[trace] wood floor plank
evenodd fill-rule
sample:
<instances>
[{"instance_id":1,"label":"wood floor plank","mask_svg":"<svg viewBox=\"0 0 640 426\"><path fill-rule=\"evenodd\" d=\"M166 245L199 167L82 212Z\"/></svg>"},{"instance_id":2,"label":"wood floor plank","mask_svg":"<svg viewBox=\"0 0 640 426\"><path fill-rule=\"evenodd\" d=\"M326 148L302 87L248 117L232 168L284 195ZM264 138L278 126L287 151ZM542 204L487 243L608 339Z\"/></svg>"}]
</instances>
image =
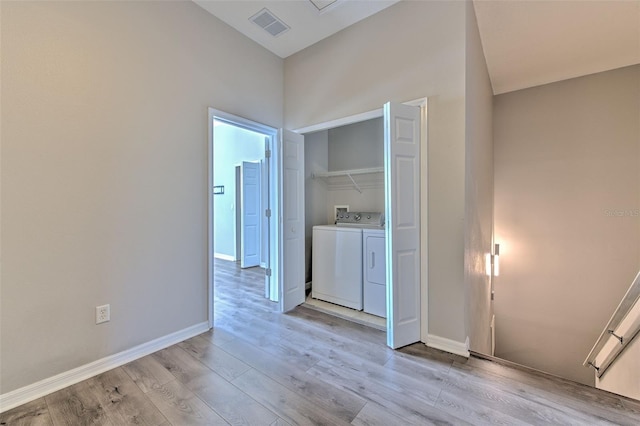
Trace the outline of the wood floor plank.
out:
<instances>
[{"instance_id":1,"label":"wood floor plank","mask_svg":"<svg viewBox=\"0 0 640 426\"><path fill-rule=\"evenodd\" d=\"M442 388L443 376L447 374L441 371L438 376L434 375L428 378L422 377L413 373L419 371L416 365L412 371L400 372L385 366L352 356L342 355L337 356L330 354L323 358L322 362L331 365L338 371L342 371L353 375L364 381L378 386L382 386L394 392L404 392L411 393L417 399L422 400L425 404L433 405ZM391 360L386 364L395 362Z\"/></svg>"},{"instance_id":2,"label":"wood floor plank","mask_svg":"<svg viewBox=\"0 0 640 426\"><path fill-rule=\"evenodd\" d=\"M420 395L415 395L409 392L393 390L381 383L371 381L355 372L339 368L325 362L321 362L309 370L309 374L315 375L322 378L328 382L358 394L365 398L378 404L398 416L416 424L460 425L468 423L446 412L433 407L436 401L430 402Z\"/></svg>"},{"instance_id":3,"label":"wood floor plank","mask_svg":"<svg viewBox=\"0 0 640 426\"><path fill-rule=\"evenodd\" d=\"M53 424L46 402L44 398L40 398L0 414L0 425L21 426L53 426Z\"/></svg>"},{"instance_id":4,"label":"wood floor plank","mask_svg":"<svg viewBox=\"0 0 640 426\"><path fill-rule=\"evenodd\" d=\"M191 389L195 394L229 423L233 425L270 425L277 419L277 415L269 410L235 386L219 375L212 371L210 374L200 377L191 383Z\"/></svg>"},{"instance_id":5,"label":"wood floor plank","mask_svg":"<svg viewBox=\"0 0 640 426\"><path fill-rule=\"evenodd\" d=\"M228 354L228 353L214 345L208 340L201 336L196 336L179 344L185 351L197 359L209 368L224 378L230 381L247 371L250 367L239 359Z\"/></svg>"},{"instance_id":6,"label":"wood floor plank","mask_svg":"<svg viewBox=\"0 0 640 426\"><path fill-rule=\"evenodd\" d=\"M277 418L270 426L292 426L281 418Z\"/></svg>"},{"instance_id":7,"label":"wood floor plank","mask_svg":"<svg viewBox=\"0 0 640 426\"><path fill-rule=\"evenodd\" d=\"M176 379L158 360L156 360L153 356L149 355L129 363L122 367L124 370L145 394L155 387L157 387Z\"/></svg>"},{"instance_id":8,"label":"wood floor plank","mask_svg":"<svg viewBox=\"0 0 640 426\"><path fill-rule=\"evenodd\" d=\"M640 415L640 401L625 397L620 397L622 404L628 411L637 415Z\"/></svg>"},{"instance_id":9,"label":"wood floor plank","mask_svg":"<svg viewBox=\"0 0 640 426\"><path fill-rule=\"evenodd\" d=\"M366 401L362 398L355 394L333 386L299 369L295 368L276 357L240 340L237 340L225 346L224 350L239 358L256 370L294 392L346 421L351 421L363 407Z\"/></svg>"},{"instance_id":10,"label":"wood floor plank","mask_svg":"<svg viewBox=\"0 0 640 426\"><path fill-rule=\"evenodd\" d=\"M117 425L152 425L157 426L167 421L161 413L151 402L142 391L126 373L121 367L101 374L88 380L90 388L113 423Z\"/></svg>"},{"instance_id":11,"label":"wood floor plank","mask_svg":"<svg viewBox=\"0 0 640 426\"><path fill-rule=\"evenodd\" d=\"M386 341L386 332L382 331L360 324L352 322L342 318L332 316L322 312L307 308L303 306L299 306L294 310L286 314L287 317L303 320L310 326L317 327L338 334L349 335L358 340L384 345Z\"/></svg>"},{"instance_id":12,"label":"wood floor plank","mask_svg":"<svg viewBox=\"0 0 640 426\"><path fill-rule=\"evenodd\" d=\"M352 425L357 426L379 426L400 425L410 426L418 424L412 422L405 418L400 417L381 406L371 401L368 401L356 418L352 421Z\"/></svg>"},{"instance_id":13,"label":"wood floor plank","mask_svg":"<svg viewBox=\"0 0 640 426\"><path fill-rule=\"evenodd\" d=\"M454 362L463 363L467 361L467 358L454 354L431 348L420 342L415 343L401 348L396 351L397 356L410 359L429 359L440 368L448 370Z\"/></svg>"},{"instance_id":14,"label":"wood floor plank","mask_svg":"<svg viewBox=\"0 0 640 426\"><path fill-rule=\"evenodd\" d=\"M314 354L289 345L283 345L283 339L268 334L268 331L264 334L254 327L247 326L247 324L239 321L231 320L225 322L215 322L215 328L221 328L236 335L239 340L246 341L281 359L290 365L299 369L305 370L318 362L320 358Z\"/></svg>"},{"instance_id":15,"label":"wood floor plank","mask_svg":"<svg viewBox=\"0 0 640 426\"><path fill-rule=\"evenodd\" d=\"M305 326L302 324L290 324L290 334L283 342L290 346L302 347L312 353L320 354L322 349L326 349L344 354L358 354L359 357L378 364L382 365L387 362L393 354L393 350L382 344L378 343L373 343L359 340L354 336L344 333L338 334L330 332L320 328Z\"/></svg>"},{"instance_id":16,"label":"wood floor plank","mask_svg":"<svg viewBox=\"0 0 640 426\"><path fill-rule=\"evenodd\" d=\"M199 335L200 336L208 340L217 345L222 345L235 339L236 339L236 336L230 333L229 333L222 329L213 328Z\"/></svg>"},{"instance_id":17,"label":"wood floor plank","mask_svg":"<svg viewBox=\"0 0 640 426\"><path fill-rule=\"evenodd\" d=\"M623 409L624 407L619 397L613 394L591 387L533 370L527 371L516 368L505 368L505 366L493 362L472 357L464 362L465 365L497 374L508 380L528 384L541 385L550 392L555 392L562 395L570 394L574 399L599 406L605 409L611 408L616 410Z\"/></svg>"},{"instance_id":18,"label":"wood floor plank","mask_svg":"<svg viewBox=\"0 0 640 426\"><path fill-rule=\"evenodd\" d=\"M235 379L232 383L256 400L289 423L296 425L348 425L350 422L338 418L332 413L326 411L317 404L311 402L302 397L259 372L252 369Z\"/></svg>"},{"instance_id":19,"label":"wood floor plank","mask_svg":"<svg viewBox=\"0 0 640 426\"><path fill-rule=\"evenodd\" d=\"M248 334L258 338L263 338L266 342L286 338L290 335L290 331L278 315L272 312L273 318L266 315L260 315L252 310L250 315L244 315L236 311L224 311L220 310L215 314L214 325L219 327L223 324L227 326L226 329L230 329L236 335L243 335Z\"/></svg>"},{"instance_id":20,"label":"wood floor plank","mask_svg":"<svg viewBox=\"0 0 640 426\"><path fill-rule=\"evenodd\" d=\"M487 380L477 381L453 368L449 373L443 384L445 390L470 400L477 404L489 406L496 410L516 418L523 419L532 424L543 425L571 424L578 422L584 424L603 424L600 420L567 407L558 407L550 408L548 403L540 401L536 396L531 394L524 389L519 389L519 392L513 392L513 388L506 390L498 383L493 383Z\"/></svg>"},{"instance_id":21,"label":"wood floor plank","mask_svg":"<svg viewBox=\"0 0 640 426\"><path fill-rule=\"evenodd\" d=\"M452 370L460 370L465 376L467 380L478 380L482 383L498 386L505 392L522 395L526 395L527 399L551 407L559 412L578 418L587 416L589 424L612 423L622 425L640 425L640 416L628 411L614 395L596 389L596 395L590 395L591 389L586 396L582 385L575 383L564 384L558 387L556 379L548 376L542 377L515 369L495 364L484 360L470 359L468 363L462 364L454 363ZM478 362L488 364L479 367ZM620 403L620 408L615 404Z\"/></svg>"},{"instance_id":22,"label":"wood floor plank","mask_svg":"<svg viewBox=\"0 0 640 426\"><path fill-rule=\"evenodd\" d=\"M228 423L212 409L201 400L191 391L178 381L175 380L155 388L147 394L151 400L172 425L188 425L192 426L207 425L228 425Z\"/></svg>"},{"instance_id":23,"label":"wood floor plank","mask_svg":"<svg viewBox=\"0 0 640 426\"><path fill-rule=\"evenodd\" d=\"M152 355L157 361L177 379L182 383L188 386L194 380L203 375L208 374L211 370L199 361L193 357L178 345L175 345L157 352Z\"/></svg>"},{"instance_id":24,"label":"wood floor plank","mask_svg":"<svg viewBox=\"0 0 640 426\"><path fill-rule=\"evenodd\" d=\"M526 421L514 418L494 409L482 404L475 403L475 401L451 392L443 391L438 397L436 407L443 408L444 411L452 413L461 418L473 424L482 425L502 425L506 426L517 425L530 425Z\"/></svg>"},{"instance_id":25,"label":"wood floor plank","mask_svg":"<svg viewBox=\"0 0 640 426\"><path fill-rule=\"evenodd\" d=\"M118 426L111 421L97 398L92 392L88 381L84 381L46 396L45 398L52 420L55 425L87 425Z\"/></svg>"},{"instance_id":26,"label":"wood floor plank","mask_svg":"<svg viewBox=\"0 0 640 426\"><path fill-rule=\"evenodd\" d=\"M428 383L432 383L434 386L441 387L443 381L448 375L448 368L444 369L438 362L434 363L432 359L424 358L410 359L398 356L394 356L389 359L389 361L383 365L385 369L414 378L414 379Z\"/></svg>"}]
</instances>

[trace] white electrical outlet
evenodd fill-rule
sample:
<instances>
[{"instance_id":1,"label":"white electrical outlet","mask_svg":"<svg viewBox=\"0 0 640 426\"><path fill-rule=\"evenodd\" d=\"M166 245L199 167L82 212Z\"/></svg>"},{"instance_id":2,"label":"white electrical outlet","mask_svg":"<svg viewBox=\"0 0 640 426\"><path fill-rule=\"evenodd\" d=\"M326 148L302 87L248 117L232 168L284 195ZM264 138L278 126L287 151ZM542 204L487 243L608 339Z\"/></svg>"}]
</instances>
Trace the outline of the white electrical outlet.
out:
<instances>
[{"instance_id":1,"label":"white electrical outlet","mask_svg":"<svg viewBox=\"0 0 640 426\"><path fill-rule=\"evenodd\" d=\"M111 305L107 304L105 305L97 306L96 309L96 324L98 324L110 321L110 306Z\"/></svg>"}]
</instances>

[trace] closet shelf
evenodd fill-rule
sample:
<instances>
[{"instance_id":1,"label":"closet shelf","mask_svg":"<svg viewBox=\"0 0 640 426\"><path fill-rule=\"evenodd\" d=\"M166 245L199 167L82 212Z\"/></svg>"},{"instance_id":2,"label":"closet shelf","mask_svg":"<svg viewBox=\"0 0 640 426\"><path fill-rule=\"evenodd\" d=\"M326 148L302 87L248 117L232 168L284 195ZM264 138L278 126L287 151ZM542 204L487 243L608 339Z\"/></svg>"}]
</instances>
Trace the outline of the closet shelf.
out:
<instances>
[{"instance_id":1,"label":"closet shelf","mask_svg":"<svg viewBox=\"0 0 640 426\"><path fill-rule=\"evenodd\" d=\"M353 176L368 174L384 173L384 167L373 167L375 168L356 169L337 171L317 172L312 174L312 179L321 178L344 177L348 177L355 188L358 192L362 193L362 189L355 180Z\"/></svg>"}]
</instances>

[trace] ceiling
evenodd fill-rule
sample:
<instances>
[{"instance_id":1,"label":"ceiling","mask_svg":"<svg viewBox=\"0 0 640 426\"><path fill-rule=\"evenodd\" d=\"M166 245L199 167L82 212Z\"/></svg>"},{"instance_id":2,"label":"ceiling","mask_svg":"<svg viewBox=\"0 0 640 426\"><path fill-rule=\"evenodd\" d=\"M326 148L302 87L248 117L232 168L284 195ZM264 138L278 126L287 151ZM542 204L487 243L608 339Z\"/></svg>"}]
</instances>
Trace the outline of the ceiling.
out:
<instances>
[{"instance_id":1,"label":"ceiling","mask_svg":"<svg viewBox=\"0 0 640 426\"><path fill-rule=\"evenodd\" d=\"M482 43L494 93L498 94L603 71L640 63L640 0L473 0ZM280 0L272 1L228 0L192 0L206 10L277 55L285 58L341 30L396 3L399 0ZM275 37L249 19L266 8L288 28Z\"/></svg>"},{"instance_id":2,"label":"ceiling","mask_svg":"<svg viewBox=\"0 0 640 426\"><path fill-rule=\"evenodd\" d=\"M197 4L226 23L280 57L285 58L341 30L398 2L400 0L339 0L335 1L329 0L272 0L261 1L241 0L192 0ZM291 28L275 37L249 19L265 8ZM322 10L317 9L324 6Z\"/></svg>"},{"instance_id":3,"label":"ceiling","mask_svg":"<svg viewBox=\"0 0 640 426\"><path fill-rule=\"evenodd\" d=\"M481 38L494 93L497 94L640 63L640 0L568 1L523 1L513 0L505 1L475 0L474 4Z\"/></svg>"}]
</instances>

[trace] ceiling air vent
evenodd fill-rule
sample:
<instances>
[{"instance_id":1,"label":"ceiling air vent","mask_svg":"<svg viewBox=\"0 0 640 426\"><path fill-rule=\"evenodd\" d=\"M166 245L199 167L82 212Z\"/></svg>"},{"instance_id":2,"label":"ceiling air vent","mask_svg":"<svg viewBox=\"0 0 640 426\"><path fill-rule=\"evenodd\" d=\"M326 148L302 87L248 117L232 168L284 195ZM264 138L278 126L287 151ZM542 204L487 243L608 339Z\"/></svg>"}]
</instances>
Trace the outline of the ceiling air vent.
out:
<instances>
[{"instance_id":1,"label":"ceiling air vent","mask_svg":"<svg viewBox=\"0 0 640 426\"><path fill-rule=\"evenodd\" d=\"M278 18L271 12L265 8L259 12L250 18L249 18L252 22L256 24L262 28L270 34L275 37L285 32L291 28Z\"/></svg>"}]
</instances>

